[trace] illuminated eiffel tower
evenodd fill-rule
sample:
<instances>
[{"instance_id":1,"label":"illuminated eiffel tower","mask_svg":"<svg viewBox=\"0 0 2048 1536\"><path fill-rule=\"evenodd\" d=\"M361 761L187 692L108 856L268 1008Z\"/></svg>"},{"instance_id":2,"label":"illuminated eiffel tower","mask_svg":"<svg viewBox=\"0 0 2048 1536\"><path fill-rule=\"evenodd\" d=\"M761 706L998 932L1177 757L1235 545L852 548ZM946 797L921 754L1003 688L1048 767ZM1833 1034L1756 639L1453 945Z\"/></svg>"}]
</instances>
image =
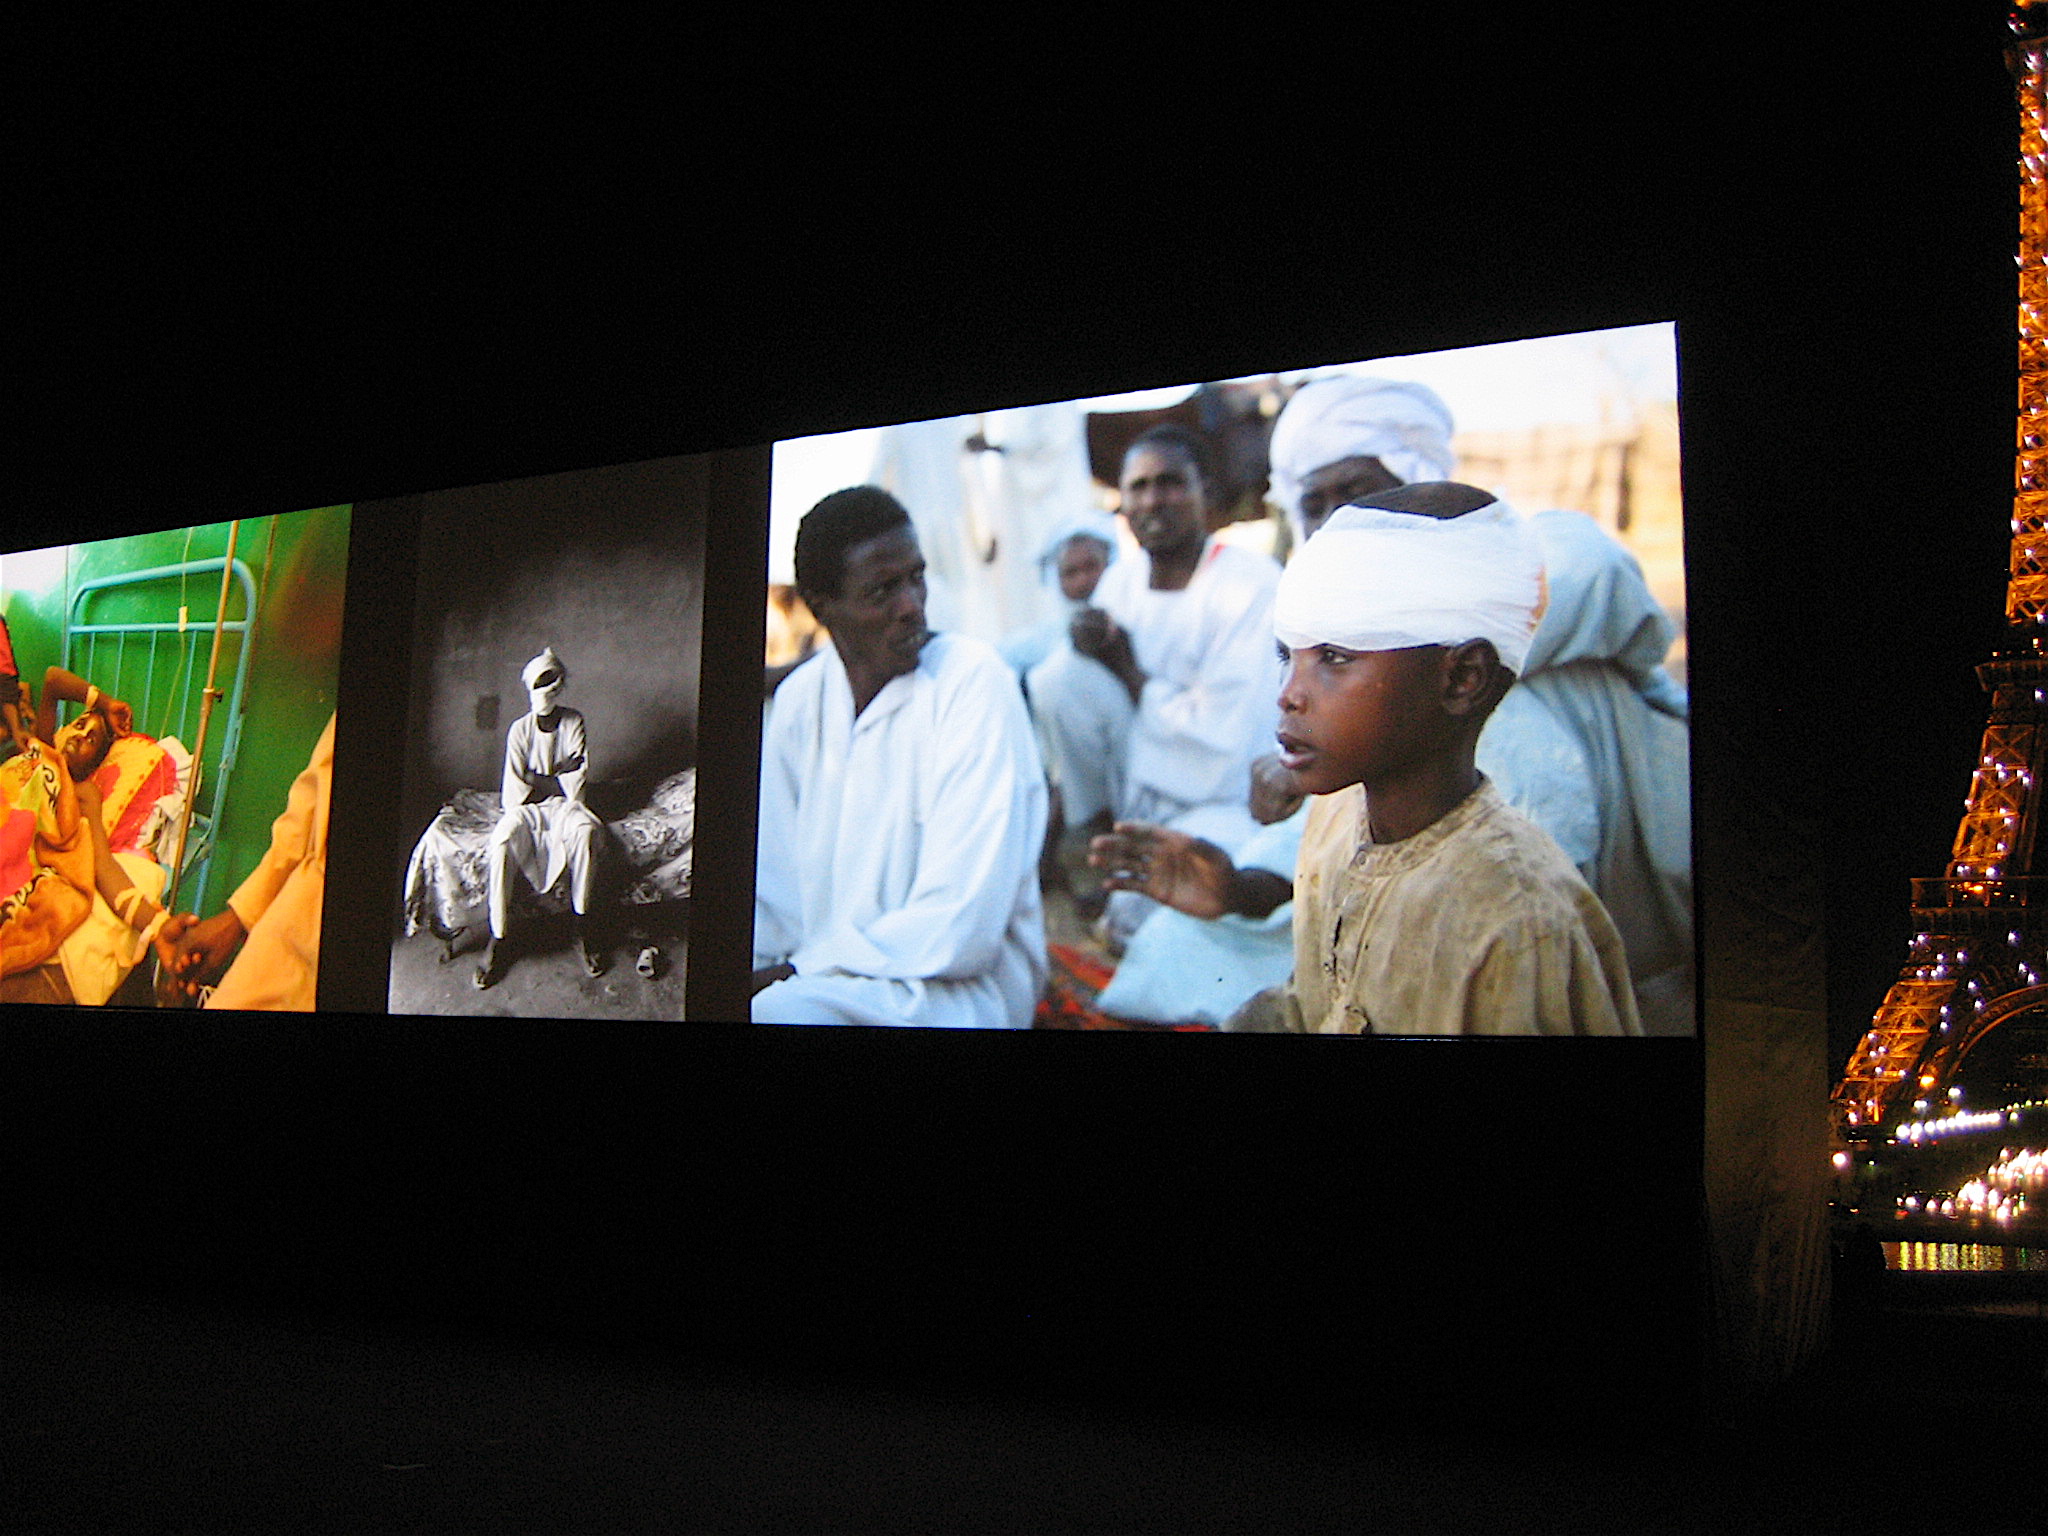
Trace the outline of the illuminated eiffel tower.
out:
<instances>
[{"instance_id":1,"label":"illuminated eiffel tower","mask_svg":"<svg viewBox=\"0 0 2048 1536\"><path fill-rule=\"evenodd\" d=\"M2011 10L2012 41L2007 55L2017 83L2020 125L2019 366L2016 484L2004 636L1994 656L1976 669L1992 700L1977 766L1945 875L1912 881L1915 932L1908 958L1853 1054L1832 1099L1836 1127L1872 1126L1942 1101L1967 1054L2001 1024L2048 1008L2048 852L2042 784L2048 777L2048 92L2044 90L2048 0L2027 0Z\"/></svg>"}]
</instances>

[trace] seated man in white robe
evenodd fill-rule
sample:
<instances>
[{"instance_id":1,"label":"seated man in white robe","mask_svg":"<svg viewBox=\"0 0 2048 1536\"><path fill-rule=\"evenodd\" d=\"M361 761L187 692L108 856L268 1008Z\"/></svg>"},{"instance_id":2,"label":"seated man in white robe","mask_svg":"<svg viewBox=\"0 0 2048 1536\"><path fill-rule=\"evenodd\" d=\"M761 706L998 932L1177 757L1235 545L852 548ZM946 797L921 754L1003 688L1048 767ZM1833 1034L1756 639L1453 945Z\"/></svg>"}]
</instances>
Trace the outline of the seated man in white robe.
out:
<instances>
[{"instance_id":1,"label":"seated man in white robe","mask_svg":"<svg viewBox=\"0 0 2048 1536\"><path fill-rule=\"evenodd\" d=\"M1047 790L1016 676L991 646L965 635L933 634L926 626L922 555L907 512L889 493L863 485L828 495L804 517L795 542L796 583L832 642L790 674L774 696L763 741L754 936L755 1022L1028 1028L1047 964L1037 865L1045 827Z\"/></svg>"},{"instance_id":2,"label":"seated man in white robe","mask_svg":"<svg viewBox=\"0 0 2048 1536\"><path fill-rule=\"evenodd\" d=\"M550 646L527 663L521 674L533 708L508 728L502 784L502 813L488 848L490 939L473 981L482 990L502 979L507 961L501 951L508 931L511 884L515 871L544 894L567 872L580 958L590 977L604 974L604 952L593 941L588 927L597 853L605 834L601 820L584 802L589 763L583 715L556 702L568 674L560 658Z\"/></svg>"},{"instance_id":3,"label":"seated man in white robe","mask_svg":"<svg viewBox=\"0 0 2048 1536\"><path fill-rule=\"evenodd\" d=\"M1069 642L1031 672L1026 683L1061 793L1067 826L1076 828L1117 818L1169 824L1234 850L1258 830L1247 809L1251 762L1272 740L1276 667L1270 632L1271 604L1280 569L1269 557L1219 541L1209 535L1207 451L1195 434L1168 424L1141 433L1126 453L1120 475L1122 509L1140 552L1109 567L1094 592L1094 604L1072 620ZM1126 934L1143 912L1136 909L1112 927Z\"/></svg>"}]
</instances>

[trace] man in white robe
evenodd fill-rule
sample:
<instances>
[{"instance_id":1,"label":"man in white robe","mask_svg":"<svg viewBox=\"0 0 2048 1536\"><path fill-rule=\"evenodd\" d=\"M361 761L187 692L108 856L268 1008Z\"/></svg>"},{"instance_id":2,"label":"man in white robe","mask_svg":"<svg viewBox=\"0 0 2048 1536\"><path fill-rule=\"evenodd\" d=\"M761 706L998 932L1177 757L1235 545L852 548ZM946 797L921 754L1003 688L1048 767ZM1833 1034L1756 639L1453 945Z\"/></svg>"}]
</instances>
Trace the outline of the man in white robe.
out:
<instances>
[{"instance_id":1,"label":"man in white robe","mask_svg":"<svg viewBox=\"0 0 2048 1536\"><path fill-rule=\"evenodd\" d=\"M1095 589L1092 608L1074 618L1069 641L1029 674L1028 687L1062 792L1065 821L1074 828L1107 816L1178 824L1230 848L1258 830L1247 811L1251 761L1271 743L1277 670L1270 630L1271 603L1280 568L1269 558L1207 536L1207 494L1199 446L1184 429L1163 426L1144 433L1126 453L1121 478L1124 514L1140 547L1138 553L1111 566Z\"/></svg>"},{"instance_id":2,"label":"man in white robe","mask_svg":"<svg viewBox=\"0 0 2048 1536\"><path fill-rule=\"evenodd\" d=\"M1023 1028L1031 1022L1047 966L1037 868L1046 819L1045 780L1015 674L990 645L965 635L933 635L925 621L922 553L902 504L876 487L857 487L828 496L807 514L797 536L797 584L832 640L784 681L771 707L763 743L754 938L755 1022Z\"/></svg>"},{"instance_id":3,"label":"man in white robe","mask_svg":"<svg viewBox=\"0 0 2048 1536\"><path fill-rule=\"evenodd\" d=\"M1527 518L1549 571L1548 604L1520 678L1480 738L1478 762L1510 800L1553 835L1607 907L1622 938L1645 1030L1651 1035L1684 1036L1695 1030L1688 700L1661 664L1673 644L1674 628L1631 554L1584 513L1550 509Z\"/></svg>"},{"instance_id":4,"label":"man in white robe","mask_svg":"<svg viewBox=\"0 0 2048 1536\"><path fill-rule=\"evenodd\" d=\"M473 979L480 990L494 985L503 975L504 959L499 950L508 933L512 877L516 870L537 892L546 893L567 873L581 959L589 976L602 975L606 960L587 929L598 850L604 835L602 823L583 801L589 769L587 735L581 713L557 704L567 670L551 646L546 648L521 670L532 710L513 722L507 733L501 796L502 811L487 848L490 941Z\"/></svg>"}]
</instances>

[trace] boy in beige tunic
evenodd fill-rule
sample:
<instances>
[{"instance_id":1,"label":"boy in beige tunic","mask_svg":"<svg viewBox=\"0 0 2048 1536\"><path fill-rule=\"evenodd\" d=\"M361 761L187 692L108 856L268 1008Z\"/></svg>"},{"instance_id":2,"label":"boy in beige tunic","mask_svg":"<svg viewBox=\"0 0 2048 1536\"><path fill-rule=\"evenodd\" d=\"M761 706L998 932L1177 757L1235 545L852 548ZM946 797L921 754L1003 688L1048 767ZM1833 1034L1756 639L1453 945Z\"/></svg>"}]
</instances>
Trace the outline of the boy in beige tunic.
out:
<instances>
[{"instance_id":1,"label":"boy in beige tunic","mask_svg":"<svg viewBox=\"0 0 2048 1536\"><path fill-rule=\"evenodd\" d=\"M1502 800L1474 764L1479 733L1526 657L1543 601L1541 557L1513 512L1481 491L1442 482L1387 491L1334 514L1289 570L1276 601L1275 631L1289 654L1278 735L1284 763L1315 796L1295 873L1295 972L1286 1000L1286 1024L1309 1031L1402 1034L1641 1034L1624 951L1608 914L1552 839Z\"/></svg>"},{"instance_id":2,"label":"boy in beige tunic","mask_svg":"<svg viewBox=\"0 0 2048 1536\"><path fill-rule=\"evenodd\" d=\"M1641 1035L1624 951L1609 915L1554 840L1504 801L1474 763L1479 732L1526 658L1542 605L1543 571L1534 542L1511 509L1474 487L1441 482L1395 487L1335 512L1283 575L1274 620L1288 670L1279 696L1282 760L1314 801L1294 878L1294 974L1288 986L1255 996L1224 1028L1405 1035ZM1230 890L1230 863L1128 823L1095 845L1114 869L1108 885L1160 892L1211 883Z\"/></svg>"}]
</instances>

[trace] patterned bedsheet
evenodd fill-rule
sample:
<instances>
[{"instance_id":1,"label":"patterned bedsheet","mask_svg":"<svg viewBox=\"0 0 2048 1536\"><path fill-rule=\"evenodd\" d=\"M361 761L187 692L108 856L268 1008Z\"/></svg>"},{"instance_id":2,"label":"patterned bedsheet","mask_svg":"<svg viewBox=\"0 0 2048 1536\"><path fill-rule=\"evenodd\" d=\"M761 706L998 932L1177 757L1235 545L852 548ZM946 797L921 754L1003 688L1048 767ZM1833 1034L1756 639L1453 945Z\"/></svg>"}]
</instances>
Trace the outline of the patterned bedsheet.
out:
<instances>
[{"instance_id":1,"label":"patterned bedsheet","mask_svg":"<svg viewBox=\"0 0 2048 1536\"><path fill-rule=\"evenodd\" d=\"M481 919L487 895L486 848L502 809L498 792L465 789L457 791L426 829L413 852L405 880L405 933L409 936L429 925L445 935ZM688 897L690 890L696 769L688 768L661 780L647 804L605 825L613 843L612 853L622 870L623 902L639 906ZM514 882L513 912L565 912L569 906L566 873L548 893L534 893L523 880Z\"/></svg>"}]
</instances>

